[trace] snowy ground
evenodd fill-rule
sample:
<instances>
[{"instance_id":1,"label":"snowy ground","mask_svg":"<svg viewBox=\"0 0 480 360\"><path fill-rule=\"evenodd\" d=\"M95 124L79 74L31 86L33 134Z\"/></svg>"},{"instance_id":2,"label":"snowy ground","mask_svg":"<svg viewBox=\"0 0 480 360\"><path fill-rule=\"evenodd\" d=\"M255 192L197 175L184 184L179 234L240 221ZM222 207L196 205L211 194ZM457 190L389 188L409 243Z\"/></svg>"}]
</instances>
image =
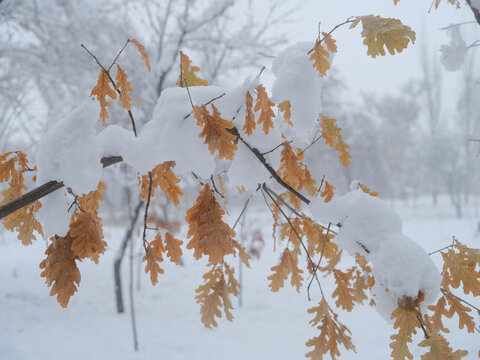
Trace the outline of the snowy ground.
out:
<instances>
[{"instance_id":1,"label":"snowy ground","mask_svg":"<svg viewBox=\"0 0 480 360\"><path fill-rule=\"evenodd\" d=\"M41 240L29 247L24 247L10 234L0 231L0 359L12 360L49 359L226 359L302 359L307 350L305 342L318 332L307 324L311 316L305 311L315 303L308 302L305 287L299 294L289 286L274 294L269 291L267 278L271 267L277 262L279 253L272 253L272 244L269 237L264 238L267 242L261 261L253 261L251 270L244 270L243 305L240 309L235 298L234 322L220 321L218 329L210 330L203 328L199 318L199 307L194 301L194 290L201 282L201 277L205 270L204 263L195 262L188 254L184 259L185 267L165 265L166 272L154 288L141 268L140 290L135 292L139 342L140 349L136 354L133 349L129 314L117 315L115 311L112 270L114 257L122 236L121 230L107 227L105 234L110 247L97 266L88 260L80 265L82 279L79 290L71 300L68 309L63 309L49 293L38 267L44 256L45 244ZM480 247L477 209L472 205L468 208L464 219L456 219L446 200L434 208L427 200L416 205L397 203L395 207L405 220L404 232L430 252L449 244L453 235L461 241L473 247ZM359 305L350 313L340 313L342 321L350 327L358 354L342 351L341 359L389 359L388 342L393 329L371 307ZM455 349L461 348L470 351L468 359L474 359L480 347L479 335L469 335L457 329L448 338ZM322 283L328 294L333 290L326 278ZM414 359L418 359L423 350L413 346ZM128 260L122 266L127 280ZM318 300L318 294L315 288L311 295ZM264 233L271 234L270 222ZM437 254L434 259L439 263L441 256Z\"/></svg>"}]
</instances>

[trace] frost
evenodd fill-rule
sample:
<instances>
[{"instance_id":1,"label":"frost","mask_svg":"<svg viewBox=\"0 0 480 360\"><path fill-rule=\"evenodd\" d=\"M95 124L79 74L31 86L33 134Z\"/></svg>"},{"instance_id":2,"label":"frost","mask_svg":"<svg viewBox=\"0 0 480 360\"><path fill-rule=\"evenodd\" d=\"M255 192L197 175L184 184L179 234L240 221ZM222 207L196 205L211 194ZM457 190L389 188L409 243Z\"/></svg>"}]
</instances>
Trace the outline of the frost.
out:
<instances>
[{"instance_id":1,"label":"frost","mask_svg":"<svg viewBox=\"0 0 480 360\"><path fill-rule=\"evenodd\" d=\"M95 139L96 132L95 127L98 118L99 108L94 98L90 98L64 118L54 125L40 141L37 156L37 179L40 184L53 180L61 182L72 189L75 194L80 195L95 189L102 175L101 155Z\"/></svg>"},{"instance_id":2,"label":"frost","mask_svg":"<svg viewBox=\"0 0 480 360\"><path fill-rule=\"evenodd\" d=\"M420 290L426 296L421 306L426 306L434 301L438 294L440 286L440 274L427 253L415 242L402 233L402 221L399 215L387 205L384 201L366 194L361 189L350 192L343 196L336 195L329 204L320 201L312 202L309 208L317 220L341 225L336 238L338 245L354 257L357 252L365 256L373 265L373 274L375 278L375 286L372 291L376 299L377 311L388 321L393 310L398 307L397 301L406 295L416 299Z\"/></svg>"},{"instance_id":3,"label":"frost","mask_svg":"<svg viewBox=\"0 0 480 360\"><path fill-rule=\"evenodd\" d=\"M272 70L276 78L272 88L272 100L277 104L289 99L291 106L291 120L294 125L294 131L299 139L306 142L310 139L312 131L322 110L321 103L321 77L310 62L308 53L314 45L310 42L299 42L281 52L276 58L272 66ZM329 61L331 61L333 54L330 54Z\"/></svg>"},{"instance_id":4,"label":"frost","mask_svg":"<svg viewBox=\"0 0 480 360\"><path fill-rule=\"evenodd\" d=\"M465 42L462 37L460 31L459 26L454 26L448 29L448 34L450 37L450 44L442 45L440 49L441 55L441 61L443 65L447 71L455 71L459 69L465 60L466 54L468 49Z\"/></svg>"}]
</instances>

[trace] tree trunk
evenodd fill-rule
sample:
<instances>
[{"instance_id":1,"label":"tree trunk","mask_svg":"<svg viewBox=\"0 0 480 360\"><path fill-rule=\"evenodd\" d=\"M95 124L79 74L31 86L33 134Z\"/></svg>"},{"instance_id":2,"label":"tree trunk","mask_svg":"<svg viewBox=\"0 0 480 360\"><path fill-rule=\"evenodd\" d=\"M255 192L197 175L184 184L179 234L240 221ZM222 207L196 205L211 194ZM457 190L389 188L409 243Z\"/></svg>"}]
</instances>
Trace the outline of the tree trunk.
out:
<instances>
[{"instance_id":1,"label":"tree trunk","mask_svg":"<svg viewBox=\"0 0 480 360\"><path fill-rule=\"evenodd\" d=\"M115 296L116 298L117 313L124 313L124 304L123 300L121 278L121 274L120 270L122 261L129 241L131 240L133 233L138 217L141 208L144 202L140 199L130 219L129 227L126 233L121 246L120 252L115 260L114 265Z\"/></svg>"}]
</instances>

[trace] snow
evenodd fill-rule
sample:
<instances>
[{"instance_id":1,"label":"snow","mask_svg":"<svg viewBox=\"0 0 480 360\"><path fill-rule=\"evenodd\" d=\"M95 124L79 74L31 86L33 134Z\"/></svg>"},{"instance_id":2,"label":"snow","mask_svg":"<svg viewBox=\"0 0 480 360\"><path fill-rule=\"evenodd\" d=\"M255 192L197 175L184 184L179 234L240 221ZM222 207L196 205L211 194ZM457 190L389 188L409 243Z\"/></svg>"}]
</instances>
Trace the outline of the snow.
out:
<instances>
[{"instance_id":1,"label":"snow","mask_svg":"<svg viewBox=\"0 0 480 360\"><path fill-rule=\"evenodd\" d=\"M424 293L425 299L422 304L425 308L437 298L440 286L440 274L429 256L421 247L402 232L402 221L399 215L383 201L376 197L371 196L360 190L354 190L342 196L336 195L329 204L320 199L310 204L310 210L316 220L325 223L341 224L335 241L352 256L359 253L372 263L375 282L373 293L376 298L377 310L388 322L392 313L398 306L398 302L402 297L407 296L416 299L420 291Z\"/></svg>"},{"instance_id":2,"label":"snow","mask_svg":"<svg viewBox=\"0 0 480 360\"><path fill-rule=\"evenodd\" d=\"M43 228L44 234L47 239L55 234L59 236L65 236L69 229L70 219L72 214L68 212L69 205L67 199L67 192L62 188L42 198L41 202L42 204L37 216L37 220L41 222Z\"/></svg>"},{"instance_id":3,"label":"snow","mask_svg":"<svg viewBox=\"0 0 480 360\"><path fill-rule=\"evenodd\" d=\"M450 37L450 44L442 45L440 49L441 55L441 61L443 65L447 71L455 71L459 69L464 62L468 49L464 40L461 35L459 26L453 26L447 30Z\"/></svg>"},{"instance_id":4,"label":"snow","mask_svg":"<svg viewBox=\"0 0 480 360\"><path fill-rule=\"evenodd\" d=\"M273 73L276 77L272 87L272 101L278 104L288 99L291 104L291 120L295 128L289 128L290 131L295 133L300 140L307 142L311 139L312 131L322 110L320 99L321 95L321 77L309 59L310 55L308 53L312 48L314 44L311 42L300 42L287 48L277 55L273 63L272 68ZM329 61L331 62L334 54L330 53Z\"/></svg>"},{"instance_id":5,"label":"snow","mask_svg":"<svg viewBox=\"0 0 480 360\"><path fill-rule=\"evenodd\" d=\"M480 11L480 0L470 0L470 2L471 6L475 8L479 11Z\"/></svg>"},{"instance_id":6,"label":"snow","mask_svg":"<svg viewBox=\"0 0 480 360\"><path fill-rule=\"evenodd\" d=\"M53 126L40 141L36 158L37 164L37 182L41 184L54 180L61 182L72 189L75 194L80 195L96 188L102 174L101 154L96 144L95 138L96 134L95 127L99 113L99 106L93 97L88 99L68 115Z\"/></svg>"},{"instance_id":7,"label":"snow","mask_svg":"<svg viewBox=\"0 0 480 360\"><path fill-rule=\"evenodd\" d=\"M298 293L288 285L277 293L269 291L267 277L278 260L279 252L272 253L271 218L259 215L266 212L264 208L249 207L248 217L257 219L262 228L266 245L260 261L252 261L252 269L243 269L243 307L238 307L238 299L233 299L233 324L221 318L218 329L206 330L200 322L199 306L194 301L195 289L202 281L201 276L206 270L205 264L196 261L189 255L184 257L185 267L167 264L158 284L152 287L148 277L138 265L139 259L135 259L135 289L139 271L141 289L135 291L139 352L133 351L128 298L128 256L122 265L126 314L118 315L115 311L112 266L123 236L123 230L106 226L104 230L109 247L97 266L89 260L79 264L82 277L79 289L66 310L60 307L40 276L38 265L44 257L45 244L40 240L28 247L21 246L14 233L0 232L0 297L2 304L0 315L0 357L10 360L61 359L81 360L91 358L127 360L164 359L174 360L190 359L224 359L226 355L231 360L260 359L302 359L308 350L304 342L320 333L308 324L312 316L305 311L319 300L318 290L312 287L312 301L308 303L305 286ZM469 246L479 248L480 240L475 236L478 217L474 213L473 206L465 212L472 213L465 219L456 219L446 197L435 208L419 200L417 207L398 204L396 208L406 220L402 226L405 234L415 240L427 251L433 251L450 244L452 234ZM393 329L392 325L383 320L372 307L357 305L351 313L339 311L339 319L350 328L357 353L347 352L342 348L339 360L389 359L391 350L388 346ZM458 320L455 315L453 319L444 319L446 326L453 329L447 338L454 349L467 349L471 359L478 353L478 334L469 334L458 329ZM423 336L419 330L410 347L416 360L426 351L416 346ZM331 294L334 288L331 280L321 278L325 294ZM438 268L441 263L441 254L431 255ZM136 252L140 252L141 238L135 238ZM230 225L238 215L238 208L229 219ZM239 238L243 232L240 226L237 230ZM256 226L248 223L247 230ZM471 199L471 204L478 200Z\"/></svg>"}]
</instances>

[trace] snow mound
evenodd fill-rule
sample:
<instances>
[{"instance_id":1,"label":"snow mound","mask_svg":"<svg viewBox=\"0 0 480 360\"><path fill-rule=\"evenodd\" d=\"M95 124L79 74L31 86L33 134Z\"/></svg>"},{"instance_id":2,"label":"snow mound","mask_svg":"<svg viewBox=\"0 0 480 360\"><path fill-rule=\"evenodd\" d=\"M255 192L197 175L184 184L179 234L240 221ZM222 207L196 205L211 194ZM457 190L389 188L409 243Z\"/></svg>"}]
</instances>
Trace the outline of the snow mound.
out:
<instances>
[{"instance_id":1,"label":"snow mound","mask_svg":"<svg viewBox=\"0 0 480 360\"><path fill-rule=\"evenodd\" d=\"M424 293L425 299L422 303L423 307L435 301L438 295L440 286L440 274L427 253L415 242L402 233L402 221L399 215L383 201L367 194L360 190L350 192L343 196L336 195L329 204L320 201L312 202L309 207L316 220L324 222L331 222L340 226L336 239L337 244L352 256L359 253L372 263L375 280L375 285L372 292L376 299L376 310L389 322L391 314L398 306L398 300L406 296L416 299L420 291Z\"/></svg>"},{"instance_id":2,"label":"snow mound","mask_svg":"<svg viewBox=\"0 0 480 360\"><path fill-rule=\"evenodd\" d=\"M448 34L450 37L450 44L442 45L440 49L441 55L441 62L447 71L455 71L459 69L464 62L468 49L465 42L462 37L460 31L459 26L455 26L448 29Z\"/></svg>"}]
</instances>

